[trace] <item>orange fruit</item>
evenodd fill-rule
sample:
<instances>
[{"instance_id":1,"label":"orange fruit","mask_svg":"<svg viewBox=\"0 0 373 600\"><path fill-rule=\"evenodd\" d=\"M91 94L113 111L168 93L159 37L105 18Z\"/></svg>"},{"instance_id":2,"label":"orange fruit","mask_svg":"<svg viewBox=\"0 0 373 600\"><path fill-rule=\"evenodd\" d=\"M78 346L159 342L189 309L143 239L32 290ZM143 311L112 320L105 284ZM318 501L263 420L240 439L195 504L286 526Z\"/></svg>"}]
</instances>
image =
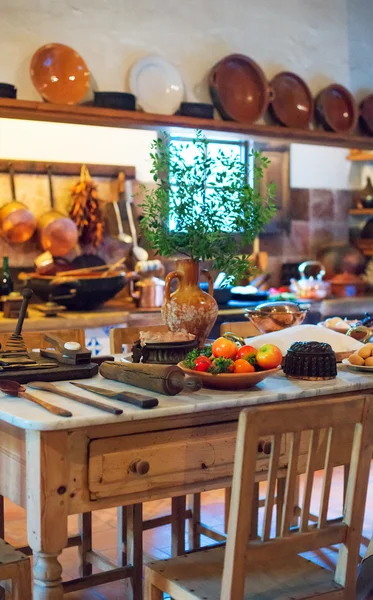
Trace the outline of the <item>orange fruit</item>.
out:
<instances>
[{"instance_id":1,"label":"orange fruit","mask_svg":"<svg viewBox=\"0 0 373 600\"><path fill-rule=\"evenodd\" d=\"M250 373L255 372L255 367L246 360L244 359L239 359L234 362L234 373Z\"/></svg>"},{"instance_id":2,"label":"orange fruit","mask_svg":"<svg viewBox=\"0 0 373 600\"><path fill-rule=\"evenodd\" d=\"M218 337L212 345L212 350L213 354L216 358L221 357L229 359L234 359L236 356L238 351L238 347L236 343L230 340L223 337Z\"/></svg>"}]
</instances>

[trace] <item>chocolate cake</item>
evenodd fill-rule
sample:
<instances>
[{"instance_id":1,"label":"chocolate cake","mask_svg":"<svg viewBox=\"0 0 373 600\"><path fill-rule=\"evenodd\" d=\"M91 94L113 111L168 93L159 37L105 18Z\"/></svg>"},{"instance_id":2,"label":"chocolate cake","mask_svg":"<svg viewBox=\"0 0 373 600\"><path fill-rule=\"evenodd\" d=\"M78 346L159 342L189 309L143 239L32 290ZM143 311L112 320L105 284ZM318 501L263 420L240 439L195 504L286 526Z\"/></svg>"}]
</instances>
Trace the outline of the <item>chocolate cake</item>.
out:
<instances>
[{"instance_id":1,"label":"chocolate cake","mask_svg":"<svg viewBox=\"0 0 373 600\"><path fill-rule=\"evenodd\" d=\"M327 342L307 341L305 342L297 342L293 343L286 354L283 369L284 373L289 377L311 380L323 380L336 378L337 373L336 358L333 349Z\"/></svg>"}]
</instances>

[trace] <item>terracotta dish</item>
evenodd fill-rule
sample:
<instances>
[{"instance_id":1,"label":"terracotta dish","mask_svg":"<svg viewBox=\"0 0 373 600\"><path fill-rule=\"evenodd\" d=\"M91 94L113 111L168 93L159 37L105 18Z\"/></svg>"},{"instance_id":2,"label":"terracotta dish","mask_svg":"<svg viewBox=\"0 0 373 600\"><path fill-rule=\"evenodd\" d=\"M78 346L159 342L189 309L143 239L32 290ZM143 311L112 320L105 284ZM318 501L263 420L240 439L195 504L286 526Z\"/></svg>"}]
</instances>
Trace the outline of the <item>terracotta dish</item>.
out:
<instances>
[{"instance_id":1,"label":"terracotta dish","mask_svg":"<svg viewBox=\"0 0 373 600\"><path fill-rule=\"evenodd\" d=\"M243 390L255 386L269 376L276 373L281 370L280 366L274 369L252 373L224 373L216 375L206 372L198 372L184 367L181 361L177 366L181 368L187 375L197 376L202 381L203 387L225 390Z\"/></svg>"},{"instance_id":2,"label":"terracotta dish","mask_svg":"<svg viewBox=\"0 0 373 600\"><path fill-rule=\"evenodd\" d=\"M77 52L68 46L56 43L44 45L36 51L31 60L30 69L30 73L33 84L44 100L52 103L67 104L76 104L83 100L89 88L90 82L90 73L85 62Z\"/></svg>"},{"instance_id":3,"label":"terracotta dish","mask_svg":"<svg viewBox=\"0 0 373 600\"><path fill-rule=\"evenodd\" d=\"M293 73L289 72L281 72L275 76L271 82L270 87L272 91L271 111L275 119L285 126L297 128L307 128L313 116L314 104L311 93L307 85L300 77Z\"/></svg>"},{"instance_id":4,"label":"terracotta dish","mask_svg":"<svg viewBox=\"0 0 373 600\"><path fill-rule=\"evenodd\" d=\"M263 115L267 109L270 97L269 86L262 70L257 63L248 57L240 54L233 54L226 57L214 66L210 74L209 81L210 92L213 102L223 119L249 123L253 123Z\"/></svg>"},{"instance_id":5,"label":"terracotta dish","mask_svg":"<svg viewBox=\"0 0 373 600\"><path fill-rule=\"evenodd\" d=\"M358 116L358 109L355 100L350 92L342 86L337 84L331 84L320 92L316 99L316 116L324 128L341 134L350 132L356 127Z\"/></svg>"},{"instance_id":6,"label":"terracotta dish","mask_svg":"<svg viewBox=\"0 0 373 600\"><path fill-rule=\"evenodd\" d=\"M371 135L373 135L373 93L364 99L360 105L360 121L365 131Z\"/></svg>"}]
</instances>

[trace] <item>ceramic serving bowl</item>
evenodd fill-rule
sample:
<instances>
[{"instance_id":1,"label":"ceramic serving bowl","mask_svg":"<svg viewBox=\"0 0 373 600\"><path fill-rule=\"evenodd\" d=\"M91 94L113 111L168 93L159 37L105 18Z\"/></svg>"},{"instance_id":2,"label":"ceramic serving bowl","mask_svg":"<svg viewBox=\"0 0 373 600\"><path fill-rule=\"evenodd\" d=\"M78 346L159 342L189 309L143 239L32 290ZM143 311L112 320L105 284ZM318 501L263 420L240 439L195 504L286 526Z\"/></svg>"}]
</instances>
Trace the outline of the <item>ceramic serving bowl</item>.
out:
<instances>
[{"instance_id":1,"label":"ceramic serving bowl","mask_svg":"<svg viewBox=\"0 0 373 600\"><path fill-rule=\"evenodd\" d=\"M308 128L313 115L314 107L313 97L306 83L296 74L289 72L281 72L272 79L270 86L272 94L271 105L271 111L276 120L281 124L288 127L299 128Z\"/></svg>"},{"instance_id":2,"label":"ceramic serving bowl","mask_svg":"<svg viewBox=\"0 0 373 600\"><path fill-rule=\"evenodd\" d=\"M348 133L355 129L358 118L358 108L355 100L351 93L343 86L336 84L331 84L320 92L316 99L316 109L315 113L317 118L325 129L339 133Z\"/></svg>"},{"instance_id":3,"label":"ceramic serving bowl","mask_svg":"<svg viewBox=\"0 0 373 600\"><path fill-rule=\"evenodd\" d=\"M277 331L301 324L304 320L307 313L307 310L302 310L295 304L290 302L286 303L280 302L270 302L258 305L255 309L249 310L245 313L245 317L249 319L262 333L269 333Z\"/></svg>"},{"instance_id":4,"label":"ceramic serving bowl","mask_svg":"<svg viewBox=\"0 0 373 600\"><path fill-rule=\"evenodd\" d=\"M224 58L213 67L209 77L209 84L210 92L213 102L223 119L247 123L253 123L263 115L267 109L270 97L270 92L267 80L260 66L249 57L239 54L233 54Z\"/></svg>"},{"instance_id":5,"label":"ceramic serving bowl","mask_svg":"<svg viewBox=\"0 0 373 600\"><path fill-rule=\"evenodd\" d=\"M53 103L74 105L83 100L90 86L90 73L86 64L82 57L72 48L63 44L53 43L42 46L36 51L31 60L30 69L30 73L33 84L44 100Z\"/></svg>"},{"instance_id":6,"label":"ceramic serving bowl","mask_svg":"<svg viewBox=\"0 0 373 600\"><path fill-rule=\"evenodd\" d=\"M187 375L197 376L201 380L204 387L209 388L225 390L242 390L247 389L256 385L271 375L278 372L281 368L280 366L274 369L252 373L224 373L216 375L206 372L198 372L184 367L181 361L177 366L181 368Z\"/></svg>"}]
</instances>

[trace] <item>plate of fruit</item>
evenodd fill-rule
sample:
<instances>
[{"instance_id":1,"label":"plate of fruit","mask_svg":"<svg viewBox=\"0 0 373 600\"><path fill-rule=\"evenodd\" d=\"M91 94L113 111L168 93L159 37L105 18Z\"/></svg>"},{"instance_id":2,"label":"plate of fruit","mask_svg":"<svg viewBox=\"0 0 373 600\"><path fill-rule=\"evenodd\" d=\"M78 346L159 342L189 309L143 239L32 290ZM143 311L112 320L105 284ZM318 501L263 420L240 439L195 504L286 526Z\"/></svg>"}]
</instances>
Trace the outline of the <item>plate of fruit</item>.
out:
<instances>
[{"instance_id":1,"label":"plate of fruit","mask_svg":"<svg viewBox=\"0 0 373 600\"><path fill-rule=\"evenodd\" d=\"M238 390L252 387L279 370L283 357L280 349L272 344L266 344L257 349L250 345L241 345L232 339L225 337L220 337L211 344L203 347L192 350L178 366L188 375L198 375L205 387L229 390Z\"/></svg>"}]
</instances>

